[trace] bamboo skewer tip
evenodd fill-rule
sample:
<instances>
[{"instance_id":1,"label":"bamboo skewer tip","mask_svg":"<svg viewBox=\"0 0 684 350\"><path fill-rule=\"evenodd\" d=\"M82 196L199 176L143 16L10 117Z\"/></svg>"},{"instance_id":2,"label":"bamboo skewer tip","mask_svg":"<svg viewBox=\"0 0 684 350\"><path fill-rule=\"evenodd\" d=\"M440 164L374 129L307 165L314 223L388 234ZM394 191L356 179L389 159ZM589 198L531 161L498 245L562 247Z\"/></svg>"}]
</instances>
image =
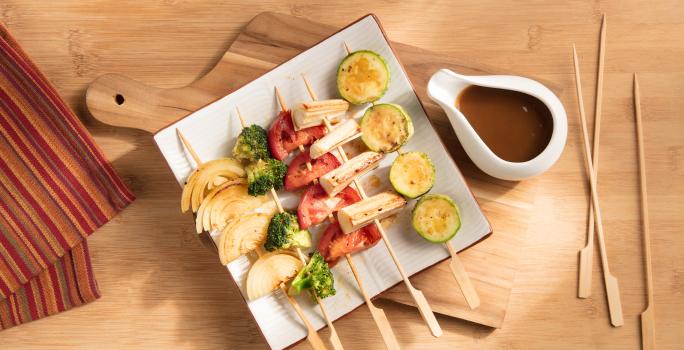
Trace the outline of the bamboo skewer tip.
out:
<instances>
[{"instance_id":1,"label":"bamboo skewer tip","mask_svg":"<svg viewBox=\"0 0 684 350\"><path fill-rule=\"evenodd\" d=\"M351 50L346 41L343 42L343 43L346 53L349 54L351 53Z\"/></svg>"},{"instance_id":2,"label":"bamboo skewer tip","mask_svg":"<svg viewBox=\"0 0 684 350\"><path fill-rule=\"evenodd\" d=\"M307 76L303 73L302 72L301 76L308 92L313 101L317 101L319 99L318 98L309 81L308 80Z\"/></svg>"},{"instance_id":3,"label":"bamboo skewer tip","mask_svg":"<svg viewBox=\"0 0 684 350\"><path fill-rule=\"evenodd\" d=\"M180 129L176 128L176 132L182 144L188 151L198 167L202 165L203 163L201 159L192 146L182 133Z\"/></svg>"},{"instance_id":4,"label":"bamboo skewer tip","mask_svg":"<svg viewBox=\"0 0 684 350\"><path fill-rule=\"evenodd\" d=\"M278 87L276 85L274 88L278 103L279 103L282 112L283 111L287 111L288 109L287 105L286 105Z\"/></svg>"}]
</instances>

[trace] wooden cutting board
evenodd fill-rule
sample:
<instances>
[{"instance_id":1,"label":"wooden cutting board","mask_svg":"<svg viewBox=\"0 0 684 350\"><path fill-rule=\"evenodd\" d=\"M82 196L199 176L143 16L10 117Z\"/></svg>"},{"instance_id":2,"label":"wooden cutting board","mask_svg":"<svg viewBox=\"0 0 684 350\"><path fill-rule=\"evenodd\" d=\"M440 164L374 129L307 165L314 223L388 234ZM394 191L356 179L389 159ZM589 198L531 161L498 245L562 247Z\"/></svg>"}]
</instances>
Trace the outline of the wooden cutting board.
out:
<instances>
[{"instance_id":1,"label":"wooden cutting board","mask_svg":"<svg viewBox=\"0 0 684 350\"><path fill-rule=\"evenodd\" d=\"M508 73L503 70L486 67L457 58L449 57L400 43L392 43L394 50L405 68L433 124L459 166L493 228L495 234L459 254L468 271L481 298L481 306L474 311L468 308L450 271L447 260L411 278L415 286L424 292L435 312L498 328L502 325L515 277L518 257L522 252L536 190L536 181L511 182L494 179L479 171L466 157L442 110L427 98L425 89L430 76L440 68L449 68L460 73L469 74ZM162 89L148 86L118 74L107 74L96 79L88 88L86 98L88 109L95 118L110 125L135 128L155 132L176 120L231 92L315 44L340 29L289 15L266 12L258 15L249 23L214 68L201 78L182 88ZM413 303L402 284L382 293L381 297L406 304ZM558 93L558 88L549 86Z\"/></svg>"}]
</instances>

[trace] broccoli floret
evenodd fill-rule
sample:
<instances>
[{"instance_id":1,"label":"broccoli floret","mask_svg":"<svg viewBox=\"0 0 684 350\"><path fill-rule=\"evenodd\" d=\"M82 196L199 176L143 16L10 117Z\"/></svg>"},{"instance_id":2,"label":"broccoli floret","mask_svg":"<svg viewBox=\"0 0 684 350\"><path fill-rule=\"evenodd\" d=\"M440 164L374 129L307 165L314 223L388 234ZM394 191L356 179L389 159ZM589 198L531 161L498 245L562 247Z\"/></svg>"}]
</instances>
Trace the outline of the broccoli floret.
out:
<instances>
[{"instance_id":1,"label":"broccoli floret","mask_svg":"<svg viewBox=\"0 0 684 350\"><path fill-rule=\"evenodd\" d=\"M303 290L307 289L313 292L312 297L314 300L317 295L320 298L325 298L329 296L335 295L334 278L327 263L319 252L315 252L308 263L297 275L292 282L290 290L290 294L298 294Z\"/></svg>"},{"instance_id":2,"label":"broccoli floret","mask_svg":"<svg viewBox=\"0 0 684 350\"><path fill-rule=\"evenodd\" d=\"M267 159L271 157L268 147L267 136L266 130L259 125L253 124L253 125L243 128L233 149L233 156L238 159L252 162L261 159Z\"/></svg>"},{"instance_id":3,"label":"broccoli floret","mask_svg":"<svg viewBox=\"0 0 684 350\"><path fill-rule=\"evenodd\" d=\"M300 230L297 218L294 214L287 212L277 214L272 218L268 228L268 233L266 241L264 244L265 250L272 251L278 249L286 249L291 247L306 248L311 247L311 238L310 233L306 230Z\"/></svg>"},{"instance_id":4,"label":"broccoli floret","mask_svg":"<svg viewBox=\"0 0 684 350\"><path fill-rule=\"evenodd\" d=\"M284 163L275 159L260 159L248 165L245 169L247 173L248 183L248 193L253 196L257 196L262 195L270 191L271 188L280 189L283 185L284 178L287 168Z\"/></svg>"}]
</instances>

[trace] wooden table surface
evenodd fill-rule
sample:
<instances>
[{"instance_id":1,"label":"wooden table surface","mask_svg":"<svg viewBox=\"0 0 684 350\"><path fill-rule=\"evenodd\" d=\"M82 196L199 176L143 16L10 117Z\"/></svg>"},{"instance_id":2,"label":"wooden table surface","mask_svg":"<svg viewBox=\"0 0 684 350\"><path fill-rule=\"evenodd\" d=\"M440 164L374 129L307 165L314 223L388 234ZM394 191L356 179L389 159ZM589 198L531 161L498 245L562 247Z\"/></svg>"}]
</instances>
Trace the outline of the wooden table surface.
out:
<instances>
[{"instance_id":1,"label":"wooden table surface","mask_svg":"<svg viewBox=\"0 0 684 350\"><path fill-rule=\"evenodd\" d=\"M642 94L652 236L657 345L661 349L680 349L684 343L684 157L684 2L673 0L655 2L621 1L564 1L555 3L534 1L359 1L336 5L303 1L252 1L250 5L218 1L48 1L5 0L0 3L0 18L82 119L139 199L90 239L94 267L103 299L83 307L0 333L0 349L239 349L267 347L222 266L195 238L191 216L180 214L178 202L180 190L148 133L112 127L94 121L85 110L84 93L87 84L100 74L116 71L151 85L170 87L184 85L209 70L246 23L257 13L268 10L295 14L340 27L366 13L376 12L393 40L543 78L563 86L570 131L567 146L559 162L539 179L539 193L503 329L495 330L440 316L444 337L432 339L414 308L381 301L404 348L571 349L605 348L632 349L640 347L639 315L646 303L640 222L638 175L632 93L632 72L639 72ZM623 328L610 327L598 260L595 254L593 298L577 300L577 252L585 243L588 191L580 145L571 61L571 44L576 42L582 65L587 114L592 117L600 13L608 13L608 29L599 186L612 273L619 279L625 319ZM384 348L367 310L363 307L335 323L346 348Z\"/></svg>"}]
</instances>

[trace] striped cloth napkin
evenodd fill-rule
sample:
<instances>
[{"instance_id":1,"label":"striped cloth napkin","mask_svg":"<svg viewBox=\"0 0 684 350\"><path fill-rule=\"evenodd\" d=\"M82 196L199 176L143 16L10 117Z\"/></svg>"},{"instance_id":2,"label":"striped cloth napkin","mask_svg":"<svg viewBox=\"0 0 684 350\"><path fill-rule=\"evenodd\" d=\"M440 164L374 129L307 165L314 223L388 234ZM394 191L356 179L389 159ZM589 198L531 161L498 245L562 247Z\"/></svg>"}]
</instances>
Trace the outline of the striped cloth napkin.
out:
<instances>
[{"instance_id":1,"label":"striped cloth napkin","mask_svg":"<svg viewBox=\"0 0 684 350\"><path fill-rule=\"evenodd\" d=\"M0 24L0 330L66 310L96 300L100 295L92 270L86 237L108 221L131 202L134 198L79 120L58 95L54 88L35 66L2 24Z\"/></svg>"}]
</instances>

